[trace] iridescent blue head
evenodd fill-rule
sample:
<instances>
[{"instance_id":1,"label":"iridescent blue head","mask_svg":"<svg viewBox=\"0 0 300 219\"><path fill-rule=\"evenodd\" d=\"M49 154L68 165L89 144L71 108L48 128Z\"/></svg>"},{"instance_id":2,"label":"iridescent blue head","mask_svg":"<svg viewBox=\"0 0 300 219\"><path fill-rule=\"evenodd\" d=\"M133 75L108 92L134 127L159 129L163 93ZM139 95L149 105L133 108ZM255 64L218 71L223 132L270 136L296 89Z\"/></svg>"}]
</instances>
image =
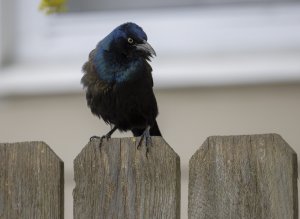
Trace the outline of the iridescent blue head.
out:
<instances>
[{"instance_id":1,"label":"iridescent blue head","mask_svg":"<svg viewBox=\"0 0 300 219\"><path fill-rule=\"evenodd\" d=\"M148 59L154 55L156 55L155 51L147 41L147 36L141 27L134 23L125 23L117 27L98 44L98 48L105 51L113 53L116 55L126 59L132 59L136 58L141 57Z\"/></svg>"},{"instance_id":2,"label":"iridescent blue head","mask_svg":"<svg viewBox=\"0 0 300 219\"><path fill-rule=\"evenodd\" d=\"M102 40L98 43L93 60L95 66L100 79L104 80L108 82L122 82L130 80L135 77L140 73L150 69L147 66L146 62L154 55L156 55L155 51L147 41L147 36L141 27L133 23L126 23L117 27Z\"/></svg>"}]
</instances>

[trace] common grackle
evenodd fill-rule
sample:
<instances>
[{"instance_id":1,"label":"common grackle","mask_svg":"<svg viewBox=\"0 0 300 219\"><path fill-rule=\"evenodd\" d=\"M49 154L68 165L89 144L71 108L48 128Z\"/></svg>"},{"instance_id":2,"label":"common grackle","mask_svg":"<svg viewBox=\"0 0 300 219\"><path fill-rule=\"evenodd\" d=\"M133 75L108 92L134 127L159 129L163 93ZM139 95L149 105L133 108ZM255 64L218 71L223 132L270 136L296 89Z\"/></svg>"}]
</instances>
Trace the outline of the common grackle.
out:
<instances>
[{"instance_id":1,"label":"common grackle","mask_svg":"<svg viewBox=\"0 0 300 219\"><path fill-rule=\"evenodd\" d=\"M157 54L147 41L147 36L140 26L129 22L121 25L116 28L102 40L98 43L95 49L90 52L88 60L83 66L83 70L84 74L81 81L86 91L86 95L87 103L90 108L92 113L111 125L112 129L105 135L101 137L101 143L103 138L110 138L115 130L126 131L131 130L134 136L141 136L139 144L146 138L146 147L151 136L162 136L157 124L156 119L158 112L157 102L153 92L153 86L152 69L148 62L152 56Z\"/></svg>"}]
</instances>

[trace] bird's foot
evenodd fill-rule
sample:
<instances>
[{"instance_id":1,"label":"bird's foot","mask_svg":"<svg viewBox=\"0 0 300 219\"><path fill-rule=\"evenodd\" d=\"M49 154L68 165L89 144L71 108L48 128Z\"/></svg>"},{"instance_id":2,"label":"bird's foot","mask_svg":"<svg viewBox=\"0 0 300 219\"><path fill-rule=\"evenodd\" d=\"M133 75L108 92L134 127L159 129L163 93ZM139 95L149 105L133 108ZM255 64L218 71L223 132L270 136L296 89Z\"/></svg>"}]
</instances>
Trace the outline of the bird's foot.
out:
<instances>
[{"instance_id":1,"label":"bird's foot","mask_svg":"<svg viewBox=\"0 0 300 219\"><path fill-rule=\"evenodd\" d=\"M146 156L147 158L150 150L150 146L152 145L152 140L150 134L150 127L147 127L141 136L140 140L137 146L138 150L141 147L144 140L145 139L146 152Z\"/></svg>"},{"instance_id":2,"label":"bird's foot","mask_svg":"<svg viewBox=\"0 0 300 219\"><path fill-rule=\"evenodd\" d=\"M98 136L93 136L92 137L91 136L89 140L90 142L96 139L100 139L102 137Z\"/></svg>"},{"instance_id":3,"label":"bird's foot","mask_svg":"<svg viewBox=\"0 0 300 219\"><path fill-rule=\"evenodd\" d=\"M100 137L101 136L94 136L90 137L90 141L92 141L96 139L100 139L100 143L99 146L101 148L103 140L104 139L108 140L110 139L112 134L116 131L117 127L115 125L107 134Z\"/></svg>"},{"instance_id":4,"label":"bird's foot","mask_svg":"<svg viewBox=\"0 0 300 219\"><path fill-rule=\"evenodd\" d=\"M100 139L99 148L101 148L102 144L104 139L109 140L111 138L111 134L107 133L109 134L104 135L100 137L101 136L94 136L90 137L90 142L97 139L97 140Z\"/></svg>"}]
</instances>

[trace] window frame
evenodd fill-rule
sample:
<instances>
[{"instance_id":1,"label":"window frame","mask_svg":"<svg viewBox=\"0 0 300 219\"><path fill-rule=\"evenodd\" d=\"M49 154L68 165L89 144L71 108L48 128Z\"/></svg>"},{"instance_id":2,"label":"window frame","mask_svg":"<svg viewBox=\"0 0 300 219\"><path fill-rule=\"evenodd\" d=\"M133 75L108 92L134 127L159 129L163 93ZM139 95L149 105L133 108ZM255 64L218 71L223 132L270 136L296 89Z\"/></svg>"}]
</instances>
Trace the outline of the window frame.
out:
<instances>
[{"instance_id":1,"label":"window frame","mask_svg":"<svg viewBox=\"0 0 300 219\"><path fill-rule=\"evenodd\" d=\"M9 67L1 70L5 74L0 74L0 94L4 95L36 92L45 93L70 92L80 91L79 81L81 76L80 69L90 50L94 48L98 41L116 26L130 18L142 26L148 34L149 40L159 56L153 60L154 78L158 87L198 86L255 83L268 83L300 80L300 66L294 61L300 56L300 24L296 21L300 20L300 4L280 4L268 6L252 6L247 8L238 6L227 8L214 8L192 9L188 8L180 9L109 12L97 13L91 13L80 15L73 14L60 16L47 17L43 15L35 8L36 18L40 20L39 26L43 28L41 38L36 41L42 48L38 54L25 54ZM192 32L194 25L204 31L186 39L186 32ZM177 27L171 24L186 25L183 32L172 36ZM234 61L243 57L241 62L245 66L250 66L248 70ZM27 47L20 49L20 45L18 51L26 50L31 52L37 48ZM188 69L180 75L178 69ZM222 41L217 40L222 32L223 36ZM285 75L279 75L279 71L284 71ZM26 84L22 83L23 79L30 82ZM20 43L27 43L28 37ZM49 54L43 54L42 51L50 51ZM255 32L257 36L248 36ZM13 51L13 42L9 51ZM70 61L63 58L70 56ZM178 59L178 64L171 64ZM52 60L45 64L44 60ZM230 33L234 33L231 40ZM8 9L2 7L2 11ZM277 61L283 60L273 65Z\"/></svg>"}]
</instances>

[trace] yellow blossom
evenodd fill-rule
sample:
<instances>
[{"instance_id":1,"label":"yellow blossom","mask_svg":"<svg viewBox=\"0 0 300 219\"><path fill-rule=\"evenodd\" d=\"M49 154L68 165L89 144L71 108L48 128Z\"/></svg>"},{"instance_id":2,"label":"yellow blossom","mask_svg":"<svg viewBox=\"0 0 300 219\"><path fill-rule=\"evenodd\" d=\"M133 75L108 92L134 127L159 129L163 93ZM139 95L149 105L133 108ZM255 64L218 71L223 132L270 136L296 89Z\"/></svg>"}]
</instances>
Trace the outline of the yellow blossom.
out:
<instances>
[{"instance_id":1,"label":"yellow blossom","mask_svg":"<svg viewBox=\"0 0 300 219\"><path fill-rule=\"evenodd\" d=\"M39 10L43 11L47 14L58 13L65 12L66 10L66 1L68 0L41 0L39 7Z\"/></svg>"}]
</instances>

